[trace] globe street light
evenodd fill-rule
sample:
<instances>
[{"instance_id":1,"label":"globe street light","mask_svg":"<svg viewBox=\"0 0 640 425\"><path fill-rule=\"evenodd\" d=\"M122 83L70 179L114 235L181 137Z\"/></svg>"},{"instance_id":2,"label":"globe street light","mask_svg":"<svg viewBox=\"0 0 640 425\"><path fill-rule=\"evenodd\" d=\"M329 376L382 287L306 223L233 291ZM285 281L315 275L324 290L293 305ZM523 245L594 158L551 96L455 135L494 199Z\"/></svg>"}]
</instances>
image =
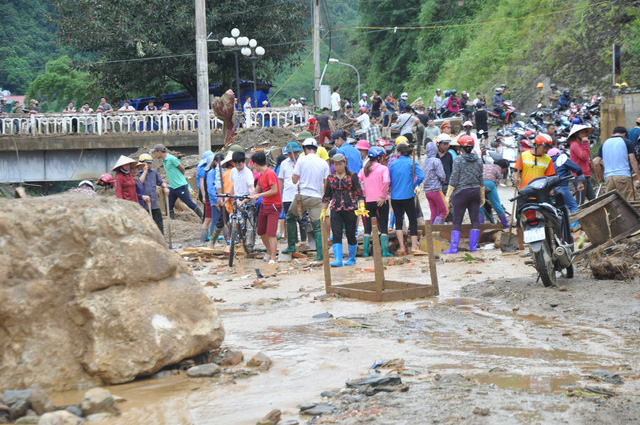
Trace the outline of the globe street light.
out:
<instances>
[{"instance_id":1,"label":"globe street light","mask_svg":"<svg viewBox=\"0 0 640 425\"><path fill-rule=\"evenodd\" d=\"M237 90L236 95L239 101L240 99L240 87L239 72L238 51L251 43L247 37L240 37L240 31L236 28L231 29L231 37L223 37L222 42L223 46L227 47L234 52L235 60L236 74ZM238 101L237 107L238 109L241 107Z\"/></svg>"},{"instance_id":2,"label":"globe street light","mask_svg":"<svg viewBox=\"0 0 640 425\"><path fill-rule=\"evenodd\" d=\"M360 78L358 70L352 65L345 63L341 62L337 59L333 58L330 58L329 61L330 63L334 63L350 67L354 69L356 71L358 84L358 98L360 98Z\"/></svg>"},{"instance_id":3,"label":"globe street light","mask_svg":"<svg viewBox=\"0 0 640 425\"><path fill-rule=\"evenodd\" d=\"M251 61L252 65L253 78L254 92L254 103L256 108L258 107L257 90L257 85L255 69L255 65L256 61L260 59L265 54L265 50L262 46L257 46L257 42L255 39L251 39L247 44L251 47L246 47L242 48L241 53Z\"/></svg>"}]
</instances>

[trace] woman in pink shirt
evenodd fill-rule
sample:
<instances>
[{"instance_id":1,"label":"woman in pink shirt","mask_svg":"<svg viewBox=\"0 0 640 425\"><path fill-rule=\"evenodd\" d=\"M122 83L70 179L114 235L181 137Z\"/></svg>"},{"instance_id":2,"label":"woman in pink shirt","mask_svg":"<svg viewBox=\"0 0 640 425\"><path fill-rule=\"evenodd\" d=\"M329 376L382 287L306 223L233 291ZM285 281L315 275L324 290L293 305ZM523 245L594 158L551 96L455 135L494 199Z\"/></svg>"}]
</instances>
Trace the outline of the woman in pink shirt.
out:
<instances>
[{"instance_id":1,"label":"woman in pink shirt","mask_svg":"<svg viewBox=\"0 0 640 425\"><path fill-rule=\"evenodd\" d=\"M591 174L591 167L590 148L588 136L593 132L593 128L583 125L574 125L571 130L567 140L570 145L570 159L582 168L585 177L584 184L584 190L578 194L578 205L582 205L585 201L585 195L588 200L596 199L595 192L590 178Z\"/></svg>"},{"instance_id":2,"label":"woman in pink shirt","mask_svg":"<svg viewBox=\"0 0 640 425\"><path fill-rule=\"evenodd\" d=\"M362 257L369 257L369 246L372 229L371 217L376 217L381 234L380 238L381 242L382 254L385 258L393 256L388 249L389 240L388 233L389 203L389 188L390 180L388 168L380 163L385 153L383 148L376 146L369 148L367 156L369 160L358 175L365 197L365 207L370 212L365 221L365 228L363 241L364 252Z\"/></svg>"}]
</instances>

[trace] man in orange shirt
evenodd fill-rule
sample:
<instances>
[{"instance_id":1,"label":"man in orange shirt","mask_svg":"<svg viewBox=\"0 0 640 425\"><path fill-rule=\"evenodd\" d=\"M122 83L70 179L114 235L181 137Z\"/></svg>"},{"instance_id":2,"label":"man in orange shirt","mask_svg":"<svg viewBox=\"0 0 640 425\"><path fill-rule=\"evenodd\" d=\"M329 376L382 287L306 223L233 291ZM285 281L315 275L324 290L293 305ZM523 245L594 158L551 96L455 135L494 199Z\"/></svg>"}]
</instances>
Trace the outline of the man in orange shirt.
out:
<instances>
[{"instance_id":1,"label":"man in orange shirt","mask_svg":"<svg viewBox=\"0 0 640 425\"><path fill-rule=\"evenodd\" d=\"M517 171L514 177L514 183L519 186L519 190L523 189L529 182L538 177L549 176L556 174L552 159L546 153L552 148L553 142L551 137L547 134L540 134L534 138L534 149L523 152L517 160L515 167Z\"/></svg>"}]
</instances>

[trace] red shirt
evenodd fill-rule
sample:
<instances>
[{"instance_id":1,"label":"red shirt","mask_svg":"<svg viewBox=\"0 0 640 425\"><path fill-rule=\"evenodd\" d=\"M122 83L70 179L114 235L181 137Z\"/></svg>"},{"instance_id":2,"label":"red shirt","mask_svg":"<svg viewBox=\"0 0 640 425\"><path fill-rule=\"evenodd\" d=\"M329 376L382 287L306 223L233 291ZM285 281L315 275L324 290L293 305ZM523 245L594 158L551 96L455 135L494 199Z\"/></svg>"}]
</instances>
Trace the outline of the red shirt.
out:
<instances>
[{"instance_id":1,"label":"red shirt","mask_svg":"<svg viewBox=\"0 0 640 425\"><path fill-rule=\"evenodd\" d=\"M278 179L276 173L271 169L267 167L264 173L259 177L256 184L260 187L262 192L266 192L270 190L272 185L277 184L277 193L271 196L263 197L262 204L265 205L282 205L281 192Z\"/></svg>"},{"instance_id":2,"label":"red shirt","mask_svg":"<svg viewBox=\"0 0 640 425\"><path fill-rule=\"evenodd\" d=\"M128 175L118 171L116 174L115 179L116 183L115 188L116 197L122 199L129 200L138 203L138 198L136 190L136 185L131 171Z\"/></svg>"},{"instance_id":3,"label":"red shirt","mask_svg":"<svg viewBox=\"0 0 640 425\"><path fill-rule=\"evenodd\" d=\"M311 132L312 133L316 133L317 129L317 122L316 118L312 116L308 120L308 127L307 131Z\"/></svg>"}]
</instances>

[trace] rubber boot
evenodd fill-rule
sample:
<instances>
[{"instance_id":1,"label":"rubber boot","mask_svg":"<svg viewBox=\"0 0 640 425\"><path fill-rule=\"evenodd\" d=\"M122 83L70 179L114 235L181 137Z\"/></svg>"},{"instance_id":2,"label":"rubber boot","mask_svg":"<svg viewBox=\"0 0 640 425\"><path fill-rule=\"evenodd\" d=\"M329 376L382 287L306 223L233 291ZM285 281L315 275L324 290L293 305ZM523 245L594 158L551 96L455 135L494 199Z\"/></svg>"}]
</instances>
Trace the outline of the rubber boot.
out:
<instances>
[{"instance_id":1,"label":"rubber boot","mask_svg":"<svg viewBox=\"0 0 640 425\"><path fill-rule=\"evenodd\" d=\"M479 214L479 222L480 224L484 224L485 222L485 217L483 213L481 211Z\"/></svg>"},{"instance_id":2,"label":"rubber boot","mask_svg":"<svg viewBox=\"0 0 640 425\"><path fill-rule=\"evenodd\" d=\"M200 243L203 244L205 243L206 236L208 232L208 230L206 229L201 229L200 236Z\"/></svg>"},{"instance_id":3,"label":"rubber boot","mask_svg":"<svg viewBox=\"0 0 640 425\"><path fill-rule=\"evenodd\" d=\"M500 221L505 229L509 229L509 223L505 213L501 214L499 214L498 217L500 220Z\"/></svg>"},{"instance_id":4,"label":"rubber boot","mask_svg":"<svg viewBox=\"0 0 640 425\"><path fill-rule=\"evenodd\" d=\"M389 252L389 236L384 234L380 236L381 246L382 256L385 257L394 257L392 256L394 255Z\"/></svg>"},{"instance_id":5,"label":"rubber boot","mask_svg":"<svg viewBox=\"0 0 640 425\"><path fill-rule=\"evenodd\" d=\"M470 247L470 251L473 252L477 251L478 244L480 237L480 230L478 229L471 229L470 232L470 243L469 241Z\"/></svg>"},{"instance_id":6,"label":"rubber boot","mask_svg":"<svg viewBox=\"0 0 640 425\"><path fill-rule=\"evenodd\" d=\"M205 238L205 242L209 242L210 240L209 229L207 229L206 237Z\"/></svg>"},{"instance_id":7,"label":"rubber boot","mask_svg":"<svg viewBox=\"0 0 640 425\"><path fill-rule=\"evenodd\" d=\"M288 247L283 250L282 253L291 254L295 252L296 246L296 236L297 232L296 229L297 225L295 219L291 220L287 219L286 221L287 231Z\"/></svg>"},{"instance_id":8,"label":"rubber boot","mask_svg":"<svg viewBox=\"0 0 640 425\"><path fill-rule=\"evenodd\" d=\"M434 219L433 224L434 225L439 225L444 223L444 219L442 217L438 216Z\"/></svg>"},{"instance_id":9,"label":"rubber boot","mask_svg":"<svg viewBox=\"0 0 640 425\"><path fill-rule=\"evenodd\" d=\"M458 251L458 247L460 239L460 236L461 232L459 231L452 231L451 234L451 240L450 247L448 250L443 252L443 254L456 254Z\"/></svg>"},{"instance_id":10,"label":"rubber boot","mask_svg":"<svg viewBox=\"0 0 640 425\"><path fill-rule=\"evenodd\" d=\"M307 240L307 232L304 226L299 226L300 237L300 241L302 242L306 242Z\"/></svg>"},{"instance_id":11,"label":"rubber boot","mask_svg":"<svg viewBox=\"0 0 640 425\"><path fill-rule=\"evenodd\" d=\"M198 216L201 220L203 217L203 213L199 206L196 206L193 210Z\"/></svg>"},{"instance_id":12,"label":"rubber boot","mask_svg":"<svg viewBox=\"0 0 640 425\"><path fill-rule=\"evenodd\" d=\"M348 259L344 264L347 266L355 265L356 263L356 258L357 244L353 245L348 245Z\"/></svg>"},{"instance_id":13,"label":"rubber boot","mask_svg":"<svg viewBox=\"0 0 640 425\"><path fill-rule=\"evenodd\" d=\"M363 253L362 257L367 258L365 257L369 257L369 256L370 236L364 236L363 239Z\"/></svg>"},{"instance_id":14,"label":"rubber boot","mask_svg":"<svg viewBox=\"0 0 640 425\"><path fill-rule=\"evenodd\" d=\"M170 217L171 219L175 219L175 212L172 208L170 211Z\"/></svg>"},{"instance_id":15,"label":"rubber boot","mask_svg":"<svg viewBox=\"0 0 640 425\"><path fill-rule=\"evenodd\" d=\"M215 228L211 237L211 246L213 247L217 241L218 238L222 230L222 228L215 227Z\"/></svg>"},{"instance_id":16,"label":"rubber boot","mask_svg":"<svg viewBox=\"0 0 640 425\"><path fill-rule=\"evenodd\" d=\"M337 243L332 245L333 252L335 261L330 263L331 268L332 267L342 267L343 265L343 246L341 243Z\"/></svg>"},{"instance_id":17,"label":"rubber boot","mask_svg":"<svg viewBox=\"0 0 640 425\"><path fill-rule=\"evenodd\" d=\"M316 244L316 260L318 261L322 261L323 259L323 250L321 228L321 222L318 221L313 225Z\"/></svg>"}]
</instances>

